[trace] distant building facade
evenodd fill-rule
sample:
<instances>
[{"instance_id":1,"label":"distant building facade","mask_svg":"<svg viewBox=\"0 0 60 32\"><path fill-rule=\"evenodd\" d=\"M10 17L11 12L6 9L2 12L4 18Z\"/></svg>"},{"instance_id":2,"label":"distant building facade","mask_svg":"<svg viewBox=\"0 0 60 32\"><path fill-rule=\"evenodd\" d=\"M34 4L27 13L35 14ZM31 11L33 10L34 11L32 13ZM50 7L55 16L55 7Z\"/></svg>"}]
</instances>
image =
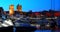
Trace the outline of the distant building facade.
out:
<instances>
[{"instance_id":1,"label":"distant building facade","mask_svg":"<svg viewBox=\"0 0 60 32\"><path fill-rule=\"evenodd\" d=\"M19 14L23 14L22 9L22 5L19 5L18 3L17 7L17 11Z\"/></svg>"}]
</instances>

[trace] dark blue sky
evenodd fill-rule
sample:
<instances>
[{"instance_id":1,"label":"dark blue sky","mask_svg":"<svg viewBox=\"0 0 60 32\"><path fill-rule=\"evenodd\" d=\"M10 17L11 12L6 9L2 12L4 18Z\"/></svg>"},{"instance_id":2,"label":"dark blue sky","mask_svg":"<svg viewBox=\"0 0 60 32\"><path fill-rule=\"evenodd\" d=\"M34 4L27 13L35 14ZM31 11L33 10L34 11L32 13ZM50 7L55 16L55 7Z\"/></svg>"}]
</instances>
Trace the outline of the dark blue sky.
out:
<instances>
[{"instance_id":1,"label":"dark blue sky","mask_svg":"<svg viewBox=\"0 0 60 32\"><path fill-rule=\"evenodd\" d=\"M51 5L51 0L0 0L0 7L3 7L5 11L8 11L9 9L9 5L14 4L14 10L16 10L16 5L18 4L22 5L22 10L28 12L26 11L33 10L33 12L38 11L42 10L40 11L45 10L47 10L51 9L55 10L59 10L59 0L52 0L52 4Z\"/></svg>"}]
</instances>

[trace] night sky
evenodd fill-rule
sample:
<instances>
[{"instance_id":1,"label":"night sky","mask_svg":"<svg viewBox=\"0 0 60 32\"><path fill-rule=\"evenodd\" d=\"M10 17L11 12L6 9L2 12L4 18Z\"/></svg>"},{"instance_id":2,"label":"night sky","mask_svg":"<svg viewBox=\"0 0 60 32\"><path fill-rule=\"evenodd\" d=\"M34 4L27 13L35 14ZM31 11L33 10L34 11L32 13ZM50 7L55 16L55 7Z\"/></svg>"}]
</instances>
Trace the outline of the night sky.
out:
<instances>
[{"instance_id":1,"label":"night sky","mask_svg":"<svg viewBox=\"0 0 60 32\"><path fill-rule=\"evenodd\" d=\"M9 11L9 5L14 4L14 9L16 12L16 8L17 4L23 5L22 6L22 10L26 12L29 12L27 11L32 10L34 12L39 11L52 9L55 10L59 10L60 7L59 2L60 0L0 0L0 7L3 7L5 11Z\"/></svg>"}]
</instances>

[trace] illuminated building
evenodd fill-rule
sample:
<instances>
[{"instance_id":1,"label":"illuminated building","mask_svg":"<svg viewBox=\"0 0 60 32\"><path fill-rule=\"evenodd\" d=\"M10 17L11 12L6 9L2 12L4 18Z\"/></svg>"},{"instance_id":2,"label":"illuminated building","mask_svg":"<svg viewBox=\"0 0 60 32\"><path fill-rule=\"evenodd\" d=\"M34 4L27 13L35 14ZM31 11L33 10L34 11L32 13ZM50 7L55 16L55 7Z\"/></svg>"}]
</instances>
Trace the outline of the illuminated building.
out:
<instances>
[{"instance_id":1,"label":"illuminated building","mask_svg":"<svg viewBox=\"0 0 60 32\"><path fill-rule=\"evenodd\" d=\"M22 6L18 4L17 7L17 11L23 12L22 11Z\"/></svg>"},{"instance_id":2,"label":"illuminated building","mask_svg":"<svg viewBox=\"0 0 60 32\"><path fill-rule=\"evenodd\" d=\"M20 12L18 13L23 14L22 11L22 5L19 5L18 3L17 8L17 12Z\"/></svg>"},{"instance_id":3,"label":"illuminated building","mask_svg":"<svg viewBox=\"0 0 60 32\"><path fill-rule=\"evenodd\" d=\"M10 16L14 14L14 5L10 5L9 10L9 14Z\"/></svg>"}]
</instances>

